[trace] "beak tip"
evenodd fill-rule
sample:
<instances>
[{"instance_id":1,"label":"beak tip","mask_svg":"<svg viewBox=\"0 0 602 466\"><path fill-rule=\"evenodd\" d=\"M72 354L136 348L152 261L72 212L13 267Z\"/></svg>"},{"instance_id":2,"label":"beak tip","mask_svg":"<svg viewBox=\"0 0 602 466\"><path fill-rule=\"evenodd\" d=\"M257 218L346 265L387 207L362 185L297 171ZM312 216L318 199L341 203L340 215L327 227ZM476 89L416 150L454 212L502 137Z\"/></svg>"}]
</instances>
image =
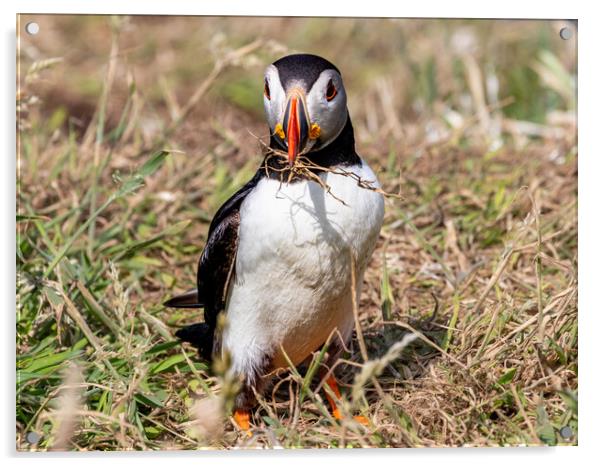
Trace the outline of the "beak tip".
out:
<instances>
[{"instance_id":1,"label":"beak tip","mask_svg":"<svg viewBox=\"0 0 602 466\"><path fill-rule=\"evenodd\" d=\"M297 157L296 154L292 153L289 152L288 159L288 166L291 167L293 166L295 162Z\"/></svg>"}]
</instances>

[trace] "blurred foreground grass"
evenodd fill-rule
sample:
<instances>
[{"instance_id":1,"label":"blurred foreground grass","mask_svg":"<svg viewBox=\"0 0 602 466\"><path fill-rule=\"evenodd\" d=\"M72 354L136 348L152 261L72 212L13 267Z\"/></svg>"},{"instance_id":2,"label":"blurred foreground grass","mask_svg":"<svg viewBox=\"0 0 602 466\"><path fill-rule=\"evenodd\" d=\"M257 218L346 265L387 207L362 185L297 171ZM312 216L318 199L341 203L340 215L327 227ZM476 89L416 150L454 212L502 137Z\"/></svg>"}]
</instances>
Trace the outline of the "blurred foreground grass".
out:
<instances>
[{"instance_id":1,"label":"blurred foreground grass","mask_svg":"<svg viewBox=\"0 0 602 466\"><path fill-rule=\"evenodd\" d=\"M532 21L398 20L40 16L41 34L19 41L17 252L17 448L82 450L230 448L236 446L295 447L493 445L577 443L577 204L575 83L576 43L558 38L561 23ZM254 437L240 436L225 418L220 389L227 382L171 336L176 327L199 319L198 312L165 310L161 304L165 297L192 286L210 219L220 204L253 174L262 157L256 136L266 139L261 100L263 68L275 59L292 51L319 53L332 60L344 74L359 152L377 171L384 188L404 198L388 201L385 225L364 285L359 312L370 359L383 364L366 363L355 353L340 363L336 375L349 386L347 399L372 422L367 430L351 421L338 425L322 415L322 391L301 372L282 375L254 414ZM386 352L409 331L420 336L399 354ZM27 444L27 432L42 434L38 445ZM21 26L33 17L21 17Z\"/></svg>"}]
</instances>

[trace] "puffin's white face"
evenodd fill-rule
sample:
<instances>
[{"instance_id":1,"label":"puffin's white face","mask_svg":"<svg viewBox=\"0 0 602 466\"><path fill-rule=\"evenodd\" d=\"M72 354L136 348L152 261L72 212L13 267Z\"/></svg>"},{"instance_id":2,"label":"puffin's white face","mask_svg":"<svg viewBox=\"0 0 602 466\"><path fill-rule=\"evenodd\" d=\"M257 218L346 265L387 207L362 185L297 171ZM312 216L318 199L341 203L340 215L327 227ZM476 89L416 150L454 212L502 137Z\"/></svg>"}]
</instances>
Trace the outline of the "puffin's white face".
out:
<instances>
[{"instance_id":1,"label":"puffin's white face","mask_svg":"<svg viewBox=\"0 0 602 466\"><path fill-rule=\"evenodd\" d=\"M285 90L281 81L277 66L271 65L266 69L264 85L264 107L271 134L289 154L289 163L293 163L298 155L323 148L332 142L341 132L347 121L346 95L341 76L335 69L327 69L321 72L317 78L306 92L307 86L301 75L298 79L288 77Z\"/></svg>"}]
</instances>

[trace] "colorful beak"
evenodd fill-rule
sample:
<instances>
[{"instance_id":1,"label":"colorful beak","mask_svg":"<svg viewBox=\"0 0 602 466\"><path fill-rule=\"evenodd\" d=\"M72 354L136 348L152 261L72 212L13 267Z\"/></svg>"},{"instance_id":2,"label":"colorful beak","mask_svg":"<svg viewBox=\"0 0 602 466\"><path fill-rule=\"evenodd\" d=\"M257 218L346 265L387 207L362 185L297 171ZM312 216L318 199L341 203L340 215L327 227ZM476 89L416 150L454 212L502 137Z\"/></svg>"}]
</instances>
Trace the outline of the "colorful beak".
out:
<instances>
[{"instance_id":1,"label":"colorful beak","mask_svg":"<svg viewBox=\"0 0 602 466\"><path fill-rule=\"evenodd\" d=\"M304 94L299 91L293 91L288 100L283 121L283 127L285 132L288 151L288 159L289 165L293 165L297 157L303 150L308 140L309 134L309 126Z\"/></svg>"}]
</instances>

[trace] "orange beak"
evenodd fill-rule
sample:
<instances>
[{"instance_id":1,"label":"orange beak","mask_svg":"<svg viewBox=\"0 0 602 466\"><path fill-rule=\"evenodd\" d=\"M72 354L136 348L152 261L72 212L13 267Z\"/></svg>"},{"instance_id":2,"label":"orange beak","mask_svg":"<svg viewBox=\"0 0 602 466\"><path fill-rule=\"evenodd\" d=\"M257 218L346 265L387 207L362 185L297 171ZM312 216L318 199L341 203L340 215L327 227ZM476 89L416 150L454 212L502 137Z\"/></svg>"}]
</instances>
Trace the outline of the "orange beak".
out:
<instances>
[{"instance_id":1,"label":"orange beak","mask_svg":"<svg viewBox=\"0 0 602 466\"><path fill-rule=\"evenodd\" d=\"M308 128L308 120L303 95L297 92L292 94L288 101L283 123L286 133L286 140L288 148L288 159L289 165L293 165L296 159L307 143L309 133Z\"/></svg>"},{"instance_id":2,"label":"orange beak","mask_svg":"<svg viewBox=\"0 0 602 466\"><path fill-rule=\"evenodd\" d=\"M288 122L287 134L288 150L288 157L289 165L293 165L299 152L300 132L297 108L298 98L293 96L290 101L290 114Z\"/></svg>"}]
</instances>

